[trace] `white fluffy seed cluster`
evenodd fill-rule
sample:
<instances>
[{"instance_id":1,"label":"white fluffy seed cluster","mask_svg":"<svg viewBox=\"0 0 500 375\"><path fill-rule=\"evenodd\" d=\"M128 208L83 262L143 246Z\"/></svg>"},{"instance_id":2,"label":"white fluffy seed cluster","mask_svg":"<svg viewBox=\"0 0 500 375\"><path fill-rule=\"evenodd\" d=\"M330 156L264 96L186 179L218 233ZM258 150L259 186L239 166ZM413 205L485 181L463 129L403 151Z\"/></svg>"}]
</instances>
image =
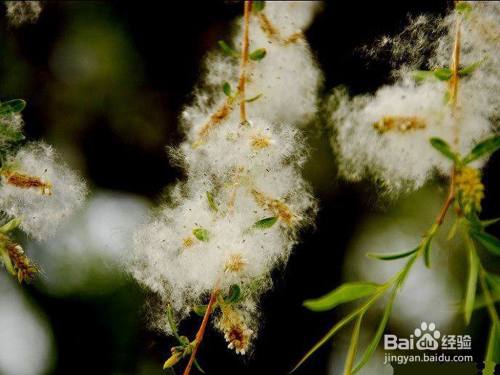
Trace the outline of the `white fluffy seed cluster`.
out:
<instances>
[{"instance_id":1,"label":"white fluffy seed cluster","mask_svg":"<svg viewBox=\"0 0 500 375\"><path fill-rule=\"evenodd\" d=\"M19 26L26 23L32 23L36 22L39 17L42 10L42 6L40 1L30 1L25 0L21 1L6 1L5 3L7 12L7 16L10 24L14 26Z\"/></svg>"},{"instance_id":2,"label":"white fluffy seed cluster","mask_svg":"<svg viewBox=\"0 0 500 375\"><path fill-rule=\"evenodd\" d=\"M45 239L54 235L59 224L81 205L86 194L86 187L82 180L66 166L55 153L52 147L43 143L32 143L24 146L14 155L8 157L1 168L0 209L10 217L21 219L21 228L31 236L39 240Z\"/></svg>"},{"instance_id":3,"label":"white fluffy seed cluster","mask_svg":"<svg viewBox=\"0 0 500 375\"><path fill-rule=\"evenodd\" d=\"M498 130L495 120L500 104L498 93L500 82L500 58L498 54L498 42L500 38L500 4L493 2L470 2L471 10L461 17L461 45L460 68L469 67L477 63L477 69L460 79L457 108L458 118L454 119L446 98L449 82L433 78L426 79L420 83L416 83L414 77L415 65L404 66L396 72L397 79L394 84L381 87L375 94L356 97L351 99L339 89L333 94L329 103L334 131L332 146L338 154L341 174L352 180L359 180L367 177L373 179L385 193L396 194L418 188L435 175L449 175L451 163L434 149L429 142L430 137L441 137L462 154L466 153L479 141ZM401 34L394 39L384 38L382 46L391 46L398 59L404 51L418 50L422 53L426 44L434 47L428 66L430 70L449 67L455 33L456 10L441 19L419 17ZM435 39L437 33L431 32L425 44L421 30L429 30L429 26L443 33ZM410 52L407 61L417 64L423 62Z\"/></svg>"},{"instance_id":4,"label":"white fluffy seed cluster","mask_svg":"<svg viewBox=\"0 0 500 375\"><path fill-rule=\"evenodd\" d=\"M195 91L195 103L184 110L182 120L187 139L171 154L186 168L187 182L175 186L169 200L135 235L135 248L131 269L132 274L161 300L158 316L153 316L152 322L157 328L170 332L164 318L166 304L172 306L179 318L187 317L193 306L206 302L206 298L216 286L225 294L234 283L240 286L244 299L231 309L232 313L223 313L216 325L223 333L232 348L242 354L247 353L250 340L256 330L257 302L259 295L271 286L270 271L286 261L297 238L298 230L312 220L316 207L308 185L301 176L300 169L305 157L304 138L299 127L314 117L316 110L317 90L322 80L302 32L311 21L318 6L316 2L266 2L265 8L259 13L251 12L249 28L250 50L266 48L266 56L258 61L249 61L245 98L260 97L246 104L249 122L241 123L239 115L239 101L223 93L223 82L229 82L235 95L240 59L213 52L207 58L205 80ZM235 50L239 49L242 33L239 29L232 43Z\"/></svg>"}]
</instances>

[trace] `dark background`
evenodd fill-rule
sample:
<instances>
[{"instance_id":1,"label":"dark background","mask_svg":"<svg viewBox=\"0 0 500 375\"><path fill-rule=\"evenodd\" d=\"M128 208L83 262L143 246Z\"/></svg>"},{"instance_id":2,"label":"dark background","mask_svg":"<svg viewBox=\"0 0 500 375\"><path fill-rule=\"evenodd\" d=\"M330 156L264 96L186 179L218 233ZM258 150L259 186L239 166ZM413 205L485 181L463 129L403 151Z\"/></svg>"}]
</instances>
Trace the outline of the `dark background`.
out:
<instances>
[{"instance_id":1,"label":"dark background","mask_svg":"<svg viewBox=\"0 0 500 375\"><path fill-rule=\"evenodd\" d=\"M182 138L177 127L177 119L183 105L190 102L191 90L198 80L203 56L220 39L227 38L230 22L242 12L242 4L238 2L211 1L75 2L47 2L37 23L16 28L8 27L4 16L0 22L2 54L0 78L1 100L22 96L29 103L25 111L26 129L30 139L43 138L68 152L70 162L84 174L92 189L105 189L134 193L158 202L165 186L183 178L182 171L170 165L164 146L178 144ZM320 126L308 131L313 152L305 173L313 185L320 207L315 228L305 231L286 268L275 272L275 288L262 298L263 325L252 356L243 360L227 349L222 336L210 329L197 356L208 374L285 374L301 356L340 316L335 312L314 314L300 306L304 299L324 293L340 284L345 248L363 214L374 209L373 197L367 185L341 183L336 177L334 158L327 141L326 132ZM55 336L57 355L54 374L162 374L161 366L173 341L149 331L140 317L144 294L133 281L124 278L112 292L96 296L73 295L62 298L47 294L35 284L26 287L26 291L46 313ZM390 80L390 64L386 61L370 61L356 50L382 35L401 31L407 16L425 12L441 14L451 5L448 1L389 1L328 1L307 32L307 37L325 75L325 92L340 84L347 86L352 94L372 91ZM101 72L85 77L69 65L69 73L63 77L54 73L54 59L60 44L69 35L95 41L95 48L100 49L95 62L104 66ZM328 344L297 373L306 374L326 374L329 354ZM494 172L498 167L498 157L494 157L486 170L486 185L489 192L499 191L499 180ZM485 217L498 216L500 202L490 195L485 204ZM194 319L181 324L182 333L194 335L200 320ZM126 43L126 52L116 52L108 47L114 44ZM478 347L475 354L482 355L482 348Z\"/></svg>"}]
</instances>

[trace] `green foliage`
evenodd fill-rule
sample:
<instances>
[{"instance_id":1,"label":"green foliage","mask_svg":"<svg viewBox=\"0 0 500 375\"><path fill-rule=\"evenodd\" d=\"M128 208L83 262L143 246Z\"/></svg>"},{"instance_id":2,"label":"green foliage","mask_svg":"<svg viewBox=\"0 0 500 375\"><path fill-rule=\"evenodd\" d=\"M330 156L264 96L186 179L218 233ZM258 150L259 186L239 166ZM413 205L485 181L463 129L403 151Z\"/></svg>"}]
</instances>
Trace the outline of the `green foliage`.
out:
<instances>
[{"instance_id":1,"label":"green foliage","mask_svg":"<svg viewBox=\"0 0 500 375\"><path fill-rule=\"evenodd\" d=\"M382 337L388 322L391 313L395 298L397 294L397 286L394 288L387 305L386 306L381 320L378 326L374 336L368 345L363 354L360 361L357 363L352 372L355 373L359 371L369 361L376 349Z\"/></svg>"},{"instance_id":2,"label":"green foliage","mask_svg":"<svg viewBox=\"0 0 500 375\"><path fill-rule=\"evenodd\" d=\"M397 253L368 253L367 256L381 260L394 260L404 258L409 256L413 254L419 250L420 246L416 248L411 250Z\"/></svg>"},{"instance_id":3,"label":"green foliage","mask_svg":"<svg viewBox=\"0 0 500 375\"><path fill-rule=\"evenodd\" d=\"M217 42L219 46L225 55L236 58L238 58L240 57L240 53L235 50L228 45L224 40L221 40Z\"/></svg>"},{"instance_id":4,"label":"green foliage","mask_svg":"<svg viewBox=\"0 0 500 375\"><path fill-rule=\"evenodd\" d=\"M20 99L14 99L6 102L0 103L0 115L7 115L11 113L18 113L22 111L25 107L26 106L26 102L24 100Z\"/></svg>"},{"instance_id":5,"label":"green foliage","mask_svg":"<svg viewBox=\"0 0 500 375\"><path fill-rule=\"evenodd\" d=\"M317 312L330 310L339 305L372 295L380 289L380 285L374 283L364 282L354 282L350 283L346 283L327 294L317 299L311 299L304 301L303 305L310 310Z\"/></svg>"},{"instance_id":6,"label":"green foliage","mask_svg":"<svg viewBox=\"0 0 500 375\"><path fill-rule=\"evenodd\" d=\"M262 93L255 95L255 96L248 99L244 99L246 100L244 101L248 103L253 102L257 100L261 97L262 97L263 94Z\"/></svg>"},{"instance_id":7,"label":"green foliage","mask_svg":"<svg viewBox=\"0 0 500 375\"><path fill-rule=\"evenodd\" d=\"M211 210L215 212L218 212L218 208L214 198L213 193L209 192L207 192L206 195L208 204Z\"/></svg>"},{"instance_id":8,"label":"green foliage","mask_svg":"<svg viewBox=\"0 0 500 375\"><path fill-rule=\"evenodd\" d=\"M236 284L230 285L230 289L228 295L224 298L224 302L228 304L234 304L239 302L242 298L241 288Z\"/></svg>"},{"instance_id":9,"label":"green foliage","mask_svg":"<svg viewBox=\"0 0 500 375\"><path fill-rule=\"evenodd\" d=\"M481 231L474 229L470 229L470 233L473 238L487 250L494 255L500 256L500 240L494 236L483 231Z\"/></svg>"},{"instance_id":10,"label":"green foliage","mask_svg":"<svg viewBox=\"0 0 500 375\"><path fill-rule=\"evenodd\" d=\"M249 54L249 58L254 61L258 61L262 59L266 56L266 52L267 53L265 48L260 48L256 50L255 50Z\"/></svg>"},{"instance_id":11,"label":"green foliage","mask_svg":"<svg viewBox=\"0 0 500 375\"><path fill-rule=\"evenodd\" d=\"M364 313L360 313L356 321L351 338L351 340L347 354L344 369L344 373L350 375L352 372L352 368L355 360L358 344L361 325Z\"/></svg>"},{"instance_id":12,"label":"green foliage","mask_svg":"<svg viewBox=\"0 0 500 375\"><path fill-rule=\"evenodd\" d=\"M222 89L223 87L223 92L224 92L226 96L231 97L232 95L232 90L230 85L226 80L223 84Z\"/></svg>"},{"instance_id":13,"label":"green foliage","mask_svg":"<svg viewBox=\"0 0 500 375\"><path fill-rule=\"evenodd\" d=\"M265 1L253 1L252 6L252 11L256 13L257 13L261 11L265 8Z\"/></svg>"},{"instance_id":14,"label":"green foliage","mask_svg":"<svg viewBox=\"0 0 500 375\"><path fill-rule=\"evenodd\" d=\"M447 67L442 67L430 71L426 70L415 70L412 74L414 79L418 84L426 80L435 79L442 81L448 81L452 78L453 74L452 70ZM466 77L471 74L481 65L483 61L482 60L473 63L463 68L458 70L458 77L462 78Z\"/></svg>"},{"instance_id":15,"label":"green foliage","mask_svg":"<svg viewBox=\"0 0 500 375\"><path fill-rule=\"evenodd\" d=\"M204 242L208 242L209 240L209 231L203 228L194 228L192 232L195 237L199 240Z\"/></svg>"},{"instance_id":16,"label":"green foliage","mask_svg":"<svg viewBox=\"0 0 500 375\"><path fill-rule=\"evenodd\" d=\"M257 229L267 229L271 227L277 222L278 218L277 216L272 216L274 217L270 217L262 219L256 222L253 227Z\"/></svg>"},{"instance_id":17,"label":"green foliage","mask_svg":"<svg viewBox=\"0 0 500 375\"><path fill-rule=\"evenodd\" d=\"M3 234L7 234L18 227L21 223L21 219L19 218L15 218L11 220L7 222L7 223L0 227L0 233Z\"/></svg>"},{"instance_id":18,"label":"green foliage","mask_svg":"<svg viewBox=\"0 0 500 375\"><path fill-rule=\"evenodd\" d=\"M430 139L430 141L431 145L443 155L450 159L454 161L458 161L459 157L456 153L452 151L450 146L447 142L440 138L435 137Z\"/></svg>"},{"instance_id":19,"label":"green foliage","mask_svg":"<svg viewBox=\"0 0 500 375\"><path fill-rule=\"evenodd\" d=\"M469 265L469 269L465 296L464 309L464 313L465 323L468 325L470 322L472 314L474 308L478 277L479 269L479 261L475 252L475 248L469 239L465 239L470 242L471 247L469 249L468 253Z\"/></svg>"},{"instance_id":20,"label":"green foliage","mask_svg":"<svg viewBox=\"0 0 500 375\"><path fill-rule=\"evenodd\" d=\"M455 3L455 10L458 12L462 14L467 14L471 12L472 11L472 7L471 4L465 1L459 1Z\"/></svg>"},{"instance_id":21,"label":"green foliage","mask_svg":"<svg viewBox=\"0 0 500 375\"><path fill-rule=\"evenodd\" d=\"M464 157L463 162L465 165L471 162L493 153L499 149L500 149L500 135L496 135L492 137L482 141L475 146L468 155Z\"/></svg>"}]
</instances>

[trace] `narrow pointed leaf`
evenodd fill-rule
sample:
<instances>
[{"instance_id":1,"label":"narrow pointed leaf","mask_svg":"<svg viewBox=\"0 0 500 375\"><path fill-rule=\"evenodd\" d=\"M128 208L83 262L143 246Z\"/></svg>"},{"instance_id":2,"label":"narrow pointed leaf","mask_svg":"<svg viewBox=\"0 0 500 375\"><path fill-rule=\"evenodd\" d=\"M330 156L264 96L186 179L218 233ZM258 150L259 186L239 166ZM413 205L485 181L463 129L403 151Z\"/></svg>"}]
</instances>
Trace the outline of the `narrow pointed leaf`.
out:
<instances>
[{"instance_id":1,"label":"narrow pointed leaf","mask_svg":"<svg viewBox=\"0 0 500 375\"><path fill-rule=\"evenodd\" d=\"M311 299L304 301L303 305L310 310L317 312L330 310L339 305L345 303L369 296L377 292L380 286L378 284L365 282L354 282L352 283L346 283L327 294L317 299Z\"/></svg>"},{"instance_id":2,"label":"narrow pointed leaf","mask_svg":"<svg viewBox=\"0 0 500 375\"><path fill-rule=\"evenodd\" d=\"M249 54L249 58L254 61L258 61L262 59L266 56L266 52L267 53L265 48L261 48L256 50L255 50Z\"/></svg>"},{"instance_id":3,"label":"narrow pointed leaf","mask_svg":"<svg viewBox=\"0 0 500 375\"><path fill-rule=\"evenodd\" d=\"M25 108L26 104L25 100L19 99L13 99L15 100L10 100L6 102L1 103L0 106L0 115L3 115L11 113L16 113L20 112Z\"/></svg>"},{"instance_id":4,"label":"narrow pointed leaf","mask_svg":"<svg viewBox=\"0 0 500 375\"><path fill-rule=\"evenodd\" d=\"M356 365L353 370L353 374L359 371L362 367L366 365L371 358L375 351L382 337L390 317L395 298L398 289L399 288L395 287L392 292L389 300L384 310L384 313L373 338L365 350L360 361Z\"/></svg>"},{"instance_id":5,"label":"narrow pointed leaf","mask_svg":"<svg viewBox=\"0 0 500 375\"><path fill-rule=\"evenodd\" d=\"M167 319L168 323L175 338L180 342L181 342L181 339L178 333L177 325L176 324L173 313L172 307L169 305L167 305L167 313L166 311Z\"/></svg>"},{"instance_id":6,"label":"narrow pointed leaf","mask_svg":"<svg viewBox=\"0 0 500 375\"><path fill-rule=\"evenodd\" d=\"M429 239L425 241L424 246L423 253L424 251L424 262L427 268L430 268L431 266L431 239Z\"/></svg>"},{"instance_id":7,"label":"narrow pointed leaf","mask_svg":"<svg viewBox=\"0 0 500 375\"><path fill-rule=\"evenodd\" d=\"M240 55L240 53L236 51L228 45L225 41L221 40L218 43L219 46L224 53L225 54L228 56L238 58Z\"/></svg>"},{"instance_id":8,"label":"narrow pointed leaf","mask_svg":"<svg viewBox=\"0 0 500 375\"><path fill-rule=\"evenodd\" d=\"M257 95L255 95L255 96L248 99L244 99L246 100L244 101L248 103L253 102L259 99L263 94L261 93Z\"/></svg>"},{"instance_id":9,"label":"narrow pointed leaf","mask_svg":"<svg viewBox=\"0 0 500 375\"><path fill-rule=\"evenodd\" d=\"M458 155L454 152L451 149L451 148L447 142L440 138L435 137L430 139L430 141L431 145L443 155L450 159L454 161L458 160Z\"/></svg>"},{"instance_id":10,"label":"narrow pointed leaf","mask_svg":"<svg viewBox=\"0 0 500 375\"><path fill-rule=\"evenodd\" d=\"M459 70L458 73L460 77L464 77L469 75L471 74L481 65L482 61L478 61L476 62L471 64Z\"/></svg>"},{"instance_id":11,"label":"narrow pointed leaf","mask_svg":"<svg viewBox=\"0 0 500 375\"><path fill-rule=\"evenodd\" d=\"M500 149L500 136L496 135L481 142L477 144L467 156L463 160L464 164L467 164L473 161L492 153Z\"/></svg>"},{"instance_id":12,"label":"narrow pointed leaf","mask_svg":"<svg viewBox=\"0 0 500 375\"><path fill-rule=\"evenodd\" d=\"M320 348L332 337L342 328L365 310L361 308L351 313L345 317L331 328L309 351L303 356L297 364L290 372L291 373L295 372L304 362Z\"/></svg>"},{"instance_id":13,"label":"narrow pointed leaf","mask_svg":"<svg viewBox=\"0 0 500 375\"><path fill-rule=\"evenodd\" d=\"M195 366L198 370L200 372L203 374L205 374L206 373L200 365L198 361L196 360L198 359L194 359L194 364Z\"/></svg>"},{"instance_id":14,"label":"narrow pointed leaf","mask_svg":"<svg viewBox=\"0 0 500 375\"><path fill-rule=\"evenodd\" d=\"M211 210L215 212L218 212L218 208L213 195L211 192L207 192L206 195L208 204Z\"/></svg>"},{"instance_id":15,"label":"narrow pointed leaf","mask_svg":"<svg viewBox=\"0 0 500 375\"><path fill-rule=\"evenodd\" d=\"M430 71L421 70L417 70L413 72L412 73L413 77L416 82L419 83L425 80L432 79L436 78L435 77L434 72Z\"/></svg>"},{"instance_id":16,"label":"narrow pointed leaf","mask_svg":"<svg viewBox=\"0 0 500 375\"><path fill-rule=\"evenodd\" d=\"M420 247L407 251L398 253L368 253L367 256L381 260L394 260L404 258L413 254L418 251Z\"/></svg>"},{"instance_id":17,"label":"narrow pointed leaf","mask_svg":"<svg viewBox=\"0 0 500 375\"><path fill-rule=\"evenodd\" d=\"M450 69L448 68L439 68L432 71L434 72L434 76L440 80L444 81L448 81L452 77L452 73Z\"/></svg>"},{"instance_id":18,"label":"narrow pointed leaf","mask_svg":"<svg viewBox=\"0 0 500 375\"><path fill-rule=\"evenodd\" d=\"M267 229L271 227L277 222L278 218L278 217L274 216L276 217L270 217L262 219L258 221L254 224L254 228L261 229Z\"/></svg>"},{"instance_id":19,"label":"narrow pointed leaf","mask_svg":"<svg viewBox=\"0 0 500 375\"><path fill-rule=\"evenodd\" d=\"M500 221L500 218L494 218L496 219L482 220L481 223L483 227L487 227L492 225Z\"/></svg>"},{"instance_id":20,"label":"narrow pointed leaf","mask_svg":"<svg viewBox=\"0 0 500 375\"><path fill-rule=\"evenodd\" d=\"M494 236L483 231L471 230L470 232L473 238L479 243L487 250L491 253L497 256L500 256L500 240Z\"/></svg>"},{"instance_id":21,"label":"narrow pointed leaf","mask_svg":"<svg viewBox=\"0 0 500 375\"><path fill-rule=\"evenodd\" d=\"M470 323L471 318L474 307L479 269L479 262L475 253L473 249L469 249L469 255L468 253L469 263L469 268L467 284L465 297L464 310L464 315L466 326Z\"/></svg>"},{"instance_id":22,"label":"narrow pointed leaf","mask_svg":"<svg viewBox=\"0 0 500 375\"><path fill-rule=\"evenodd\" d=\"M362 321L364 314L360 314L355 324L352 335L351 340L346 358L344 368L344 375L352 375L352 368L355 360L359 339L360 330Z\"/></svg>"},{"instance_id":23,"label":"narrow pointed leaf","mask_svg":"<svg viewBox=\"0 0 500 375\"><path fill-rule=\"evenodd\" d=\"M483 375L495 375L495 365L500 363L500 327L496 327L493 322L490 327L488 342L485 355L485 367L483 371Z\"/></svg>"}]
</instances>

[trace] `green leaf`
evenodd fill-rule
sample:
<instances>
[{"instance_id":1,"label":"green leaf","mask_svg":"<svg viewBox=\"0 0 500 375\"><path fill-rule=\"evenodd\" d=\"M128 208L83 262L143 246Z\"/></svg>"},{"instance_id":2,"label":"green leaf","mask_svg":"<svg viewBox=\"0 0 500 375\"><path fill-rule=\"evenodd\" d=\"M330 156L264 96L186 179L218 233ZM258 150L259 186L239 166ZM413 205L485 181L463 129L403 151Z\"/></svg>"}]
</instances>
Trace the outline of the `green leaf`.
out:
<instances>
[{"instance_id":1,"label":"green leaf","mask_svg":"<svg viewBox=\"0 0 500 375\"><path fill-rule=\"evenodd\" d=\"M477 144L467 156L463 160L464 164L467 164L482 157L492 153L500 149L500 136L496 135L481 142Z\"/></svg>"},{"instance_id":2,"label":"green leaf","mask_svg":"<svg viewBox=\"0 0 500 375\"><path fill-rule=\"evenodd\" d=\"M362 312L356 321L351 338L351 340L347 354L344 367L344 375L352 375L352 369L354 362L357 350L358 344L361 325L364 314Z\"/></svg>"},{"instance_id":3,"label":"green leaf","mask_svg":"<svg viewBox=\"0 0 500 375\"><path fill-rule=\"evenodd\" d=\"M425 240L425 241L423 249L424 257L424 262L427 268L430 268L431 264L431 246L432 238L429 238Z\"/></svg>"},{"instance_id":4,"label":"green leaf","mask_svg":"<svg viewBox=\"0 0 500 375\"><path fill-rule=\"evenodd\" d=\"M255 95L255 96L248 99L244 99L246 100L244 101L248 103L253 102L260 98L263 94L261 93L257 95Z\"/></svg>"},{"instance_id":5,"label":"green leaf","mask_svg":"<svg viewBox=\"0 0 500 375\"><path fill-rule=\"evenodd\" d=\"M218 208L213 195L211 192L207 192L206 195L208 204L211 210L215 212L218 212Z\"/></svg>"},{"instance_id":6,"label":"green leaf","mask_svg":"<svg viewBox=\"0 0 500 375\"><path fill-rule=\"evenodd\" d=\"M419 83L426 80L435 78L435 75L433 71L419 70L417 70L412 72L413 77L416 82Z\"/></svg>"},{"instance_id":7,"label":"green leaf","mask_svg":"<svg viewBox=\"0 0 500 375\"><path fill-rule=\"evenodd\" d=\"M311 299L304 301L303 305L310 310L317 312L330 310L342 303L346 303L358 299L372 295L379 290L379 285L374 283L364 282L354 282L350 283L345 283L329 293L317 299Z\"/></svg>"},{"instance_id":8,"label":"green leaf","mask_svg":"<svg viewBox=\"0 0 500 375\"><path fill-rule=\"evenodd\" d=\"M16 113L20 112L25 108L26 104L25 100L19 99L14 99L0 104L0 115L5 115L11 113Z\"/></svg>"},{"instance_id":9,"label":"green leaf","mask_svg":"<svg viewBox=\"0 0 500 375\"><path fill-rule=\"evenodd\" d=\"M471 229L470 233L472 237L486 249L490 252L495 255L500 256L500 240L494 236L487 233L483 231L479 231Z\"/></svg>"},{"instance_id":10,"label":"green leaf","mask_svg":"<svg viewBox=\"0 0 500 375\"><path fill-rule=\"evenodd\" d=\"M469 260L469 268L467 284L464 307L464 315L466 326L470 323L471 318L474 307L477 285L478 276L479 268L479 261L475 252L473 248L469 248L468 256Z\"/></svg>"},{"instance_id":11,"label":"green leaf","mask_svg":"<svg viewBox=\"0 0 500 375\"><path fill-rule=\"evenodd\" d=\"M360 307L345 317L331 328L306 354L302 357L296 365L290 372L291 374L295 371L312 355L320 348L343 327L359 315L364 313L377 299L380 295L376 295Z\"/></svg>"},{"instance_id":12,"label":"green leaf","mask_svg":"<svg viewBox=\"0 0 500 375\"><path fill-rule=\"evenodd\" d=\"M373 338L365 350L360 361L356 365L353 370L353 374L357 372L366 365L374 353L382 337L390 317L390 316L398 288L397 289L397 285L393 290L384 311L382 318L380 322Z\"/></svg>"},{"instance_id":13,"label":"green leaf","mask_svg":"<svg viewBox=\"0 0 500 375\"><path fill-rule=\"evenodd\" d=\"M236 284L230 285L230 289L228 295L224 298L224 302L229 304L233 304L238 302L240 301L242 296L241 292L241 288Z\"/></svg>"},{"instance_id":14,"label":"green leaf","mask_svg":"<svg viewBox=\"0 0 500 375\"><path fill-rule=\"evenodd\" d=\"M197 315L201 317L205 317L204 316L208 307L208 305L196 305L192 307L192 311Z\"/></svg>"},{"instance_id":15,"label":"green leaf","mask_svg":"<svg viewBox=\"0 0 500 375\"><path fill-rule=\"evenodd\" d=\"M492 225L495 224L500 221L500 218L493 218L495 219L483 220L482 219L481 224L483 227L487 227Z\"/></svg>"},{"instance_id":16,"label":"green leaf","mask_svg":"<svg viewBox=\"0 0 500 375\"><path fill-rule=\"evenodd\" d=\"M232 94L232 92L230 84L226 81L223 84L223 92L224 92L226 96L230 97Z\"/></svg>"},{"instance_id":17,"label":"green leaf","mask_svg":"<svg viewBox=\"0 0 500 375\"><path fill-rule=\"evenodd\" d=\"M200 365L198 361L196 360L198 359L194 359L194 364L195 366L198 370L200 372L203 374L205 374L206 373Z\"/></svg>"},{"instance_id":18,"label":"green leaf","mask_svg":"<svg viewBox=\"0 0 500 375\"><path fill-rule=\"evenodd\" d=\"M175 338L182 344L182 342L181 338L178 333L177 325L176 325L173 313L173 310L171 306L169 305L167 305L166 314L168 323Z\"/></svg>"},{"instance_id":19,"label":"green leaf","mask_svg":"<svg viewBox=\"0 0 500 375\"><path fill-rule=\"evenodd\" d=\"M25 138L23 134L20 130L14 129L6 124L0 124L0 137L5 139L11 142L17 142L22 140Z\"/></svg>"},{"instance_id":20,"label":"green leaf","mask_svg":"<svg viewBox=\"0 0 500 375\"><path fill-rule=\"evenodd\" d=\"M192 232L195 237L199 240L204 242L208 242L209 238L209 231L203 228L194 228Z\"/></svg>"},{"instance_id":21,"label":"green leaf","mask_svg":"<svg viewBox=\"0 0 500 375\"><path fill-rule=\"evenodd\" d=\"M409 251L397 253L368 253L367 256L381 260L392 260L404 258L413 254L418 251L421 248L419 247L416 248Z\"/></svg>"},{"instance_id":22,"label":"green leaf","mask_svg":"<svg viewBox=\"0 0 500 375\"><path fill-rule=\"evenodd\" d=\"M430 144L437 150L442 154L448 158L454 161L458 161L458 155L454 152L452 151L450 146L447 142L440 138L434 137L430 139Z\"/></svg>"},{"instance_id":23,"label":"green leaf","mask_svg":"<svg viewBox=\"0 0 500 375\"><path fill-rule=\"evenodd\" d=\"M226 55L231 57L238 58L240 55L240 53L236 51L228 45L225 41L221 40L217 42L219 46Z\"/></svg>"},{"instance_id":24,"label":"green leaf","mask_svg":"<svg viewBox=\"0 0 500 375\"><path fill-rule=\"evenodd\" d=\"M500 276L492 273L486 273L486 279L488 283L491 287L494 293L496 294L500 294Z\"/></svg>"},{"instance_id":25,"label":"green leaf","mask_svg":"<svg viewBox=\"0 0 500 375\"><path fill-rule=\"evenodd\" d=\"M273 216L275 217L270 217L262 219L256 222L253 227L259 229L267 229L271 227L277 222L278 218L277 216Z\"/></svg>"},{"instance_id":26,"label":"green leaf","mask_svg":"<svg viewBox=\"0 0 500 375\"><path fill-rule=\"evenodd\" d=\"M459 70L458 73L460 77L465 77L471 74L480 66L483 61L482 60L473 63Z\"/></svg>"},{"instance_id":27,"label":"green leaf","mask_svg":"<svg viewBox=\"0 0 500 375\"><path fill-rule=\"evenodd\" d=\"M464 1L457 1L455 5L455 10L460 13L465 14L467 14L471 12L472 11L472 7L468 2Z\"/></svg>"},{"instance_id":28,"label":"green leaf","mask_svg":"<svg viewBox=\"0 0 500 375\"><path fill-rule=\"evenodd\" d=\"M4 246L1 246L0 249L0 259L3 263L6 269L11 275L16 276L17 274L15 270L11 260L6 249L5 250Z\"/></svg>"},{"instance_id":29,"label":"green leaf","mask_svg":"<svg viewBox=\"0 0 500 375\"><path fill-rule=\"evenodd\" d=\"M7 234L18 227L21 223L21 219L17 218L14 218L2 226L0 228L0 233L5 234Z\"/></svg>"},{"instance_id":30,"label":"green leaf","mask_svg":"<svg viewBox=\"0 0 500 375\"><path fill-rule=\"evenodd\" d=\"M261 11L265 8L265 1L253 1L252 6L252 11L256 13L257 13Z\"/></svg>"},{"instance_id":31,"label":"green leaf","mask_svg":"<svg viewBox=\"0 0 500 375\"><path fill-rule=\"evenodd\" d=\"M266 52L267 53L265 48L261 48L256 50L255 50L249 54L249 58L254 61L258 61L262 59L266 56Z\"/></svg>"},{"instance_id":32,"label":"green leaf","mask_svg":"<svg viewBox=\"0 0 500 375\"><path fill-rule=\"evenodd\" d=\"M485 367L483 371L483 375L495 375L495 364L500 364L500 327L496 327L494 323L491 323L486 351L485 356Z\"/></svg>"},{"instance_id":33,"label":"green leaf","mask_svg":"<svg viewBox=\"0 0 500 375\"><path fill-rule=\"evenodd\" d=\"M438 79L442 81L447 81L451 79L452 75L452 71L448 68L438 68L434 70L433 69L434 76Z\"/></svg>"}]
</instances>

